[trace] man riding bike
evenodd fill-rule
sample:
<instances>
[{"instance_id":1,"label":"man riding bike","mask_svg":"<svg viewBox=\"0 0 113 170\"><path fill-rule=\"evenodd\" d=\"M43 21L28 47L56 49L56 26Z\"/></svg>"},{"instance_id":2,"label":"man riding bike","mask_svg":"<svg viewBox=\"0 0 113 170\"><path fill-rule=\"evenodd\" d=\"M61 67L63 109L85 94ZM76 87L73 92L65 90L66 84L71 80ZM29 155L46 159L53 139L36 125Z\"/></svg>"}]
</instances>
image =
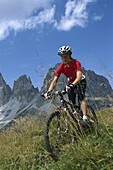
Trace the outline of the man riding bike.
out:
<instances>
[{"instance_id":1,"label":"man riding bike","mask_svg":"<svg viewBox=\"0 0 113 170\"><path fill-rule=\"evenodd\" d=\"M48 97L49 93L53 90L56 85L59 78L62 72L68 79L69 84L66 87L66 92L67 90L69 100L71 100L74 105L76 101L76 96L75 89L78 88L78 93L80 101L81 107L83 114L83 121L86 121L87 119L87 102L85 98L86 82L85 76L82 74L82 70L81 63L77 60L72 58L72 51L71 47L67 46L61 46L58 51L58 55L61 57L62 63L57 67L55 75L46 94L45 93L45 98L48 99Z\"/></svg>"}]
</instances>

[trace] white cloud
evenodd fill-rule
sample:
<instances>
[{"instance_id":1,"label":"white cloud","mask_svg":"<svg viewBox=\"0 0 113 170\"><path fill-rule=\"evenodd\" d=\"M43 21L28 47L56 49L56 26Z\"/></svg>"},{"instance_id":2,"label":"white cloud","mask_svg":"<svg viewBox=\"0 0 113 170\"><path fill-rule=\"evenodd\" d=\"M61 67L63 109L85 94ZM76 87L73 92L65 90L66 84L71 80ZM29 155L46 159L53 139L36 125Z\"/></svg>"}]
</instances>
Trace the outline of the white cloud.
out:
<instances>
[{"instance_id":1,"label":"white cloud","mask_svg":"<svg viewBox=\"0 0 113 170\"><path fill-rule=\"evenodd\" d=\"M101 21L104 16L102 15L94 15L93 18L93 20L97 21Z\"/></svg>"},{"instance_id":2,"label":"white cloud","mask_svg":"<svg viewBox=\"0 0 113 170\"><path fill-rule=\"evenodd\" d=\"M43 9L48 7L51 3L54 0L0 0L0 20L15 19L21 19L25 18L31 14L33 10L43 8Z\"/></svg>"},{"instance_id":3,"label":"white cloud","mask_svg":"<svg viewBox=\"0 0 113 170\"><path fill-rule=\"evenodd\" d=\"M5 1L0 1L0 40L1 40L5 38L9 35L11 30L15 31L16 32L25 29L30 29L38 27L39 24L43 25L45 23L50 23L54 22L54 18L55 8L54 4L53 7L51 4L52 0L34 0L30 1L26 0L3 0ZM40 11L36 14L32 15L35 10L36 13L38 9Z\"/></svg>"},{"instance_id":4,"label":"white cloud","mask_svg":"<svg viewBox=\"0 0 113 170\"><path fill-rule=\"evenodd\" d=\"M71 29L72 27L77 26L84 27L86 24L88 20L88 14L86 10L88 4L95 1L96 0L78 0L80 1L76 0L68 0L65 6L65 15L61 17L61 19L60 23L57 23L57 21L55 27L56 25L57 29L67 31Z\"/></svg>"},{"instance_id":5,"label":"white cloud","mask_svg":"<svg viewBox=\"0 0 113 170\"><path fill-rule=\"evenodd\" d=\"M57 18L55 19L55 12L56 6L52 3L56 1L54 0L6 0L0 0L0 40L4 39L5 38L9 35L11 31L17 32L22 30L38 28L40 25L42 26L46 23L54 25L55 28L59 30L67 31L76 26L84 27L86 24L88 20L87 5L90 3L96 1L94 0L67 0L67 1L65 5L65 11L64 15L61 15L61 19L58 23Z\"/></svg>"}]
</instances>

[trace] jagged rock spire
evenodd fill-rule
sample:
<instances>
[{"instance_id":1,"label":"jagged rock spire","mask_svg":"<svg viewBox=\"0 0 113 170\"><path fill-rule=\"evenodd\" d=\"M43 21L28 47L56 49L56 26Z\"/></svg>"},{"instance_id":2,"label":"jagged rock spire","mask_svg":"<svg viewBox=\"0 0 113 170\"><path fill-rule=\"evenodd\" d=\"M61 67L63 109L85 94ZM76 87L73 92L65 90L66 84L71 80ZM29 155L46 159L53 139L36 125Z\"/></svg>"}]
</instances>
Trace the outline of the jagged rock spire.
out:
<instances>
[{"instance_id":1,"label":"jagged rock spire","mask_svg":"<svg viewBox=\"0 0 113 170\"><path fill-rule=\"evenodd\" d=\"M23 75L20 77L15 81L14 80L14 84L12 92L12 96L13 98L16 97L19 101L23 101L24 100L30 102L28 101L32 100L35 95L37 95L38 91L39 92L38 88L34 88L34 86L32 84L30 77L25 76L27 75Z\"/></svg>"},{"instance_id":2,"label":"jagged rock spire","mask_svg":"<svg viewBox=\"0 0 113 170\"><path fill-rule=\"evenodd\" d=\"M0 72L0 106L1 106L8 102L11 95L11 88L9 86L9 84L8 86L3 78L2 74Z\"/></svg>"}]
</instances>

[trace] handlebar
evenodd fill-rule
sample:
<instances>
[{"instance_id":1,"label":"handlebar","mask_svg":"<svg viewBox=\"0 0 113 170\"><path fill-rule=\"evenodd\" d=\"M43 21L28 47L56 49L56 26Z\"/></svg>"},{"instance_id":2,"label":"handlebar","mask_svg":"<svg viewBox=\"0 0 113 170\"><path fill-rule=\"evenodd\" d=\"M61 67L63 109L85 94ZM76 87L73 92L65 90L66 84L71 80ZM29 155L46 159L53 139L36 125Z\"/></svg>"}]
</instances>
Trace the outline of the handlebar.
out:
<instances>
[{"instance_id":1,"label":"handlebar","mask_svg":"<svg viewBox=\"0 0 113 170\"><path fill-rule=\"evenodd\" d=\"M54 96L56 95L60 95L58 96L63 97L63 95L65 95L67 93L65 89L61 91L57 91L53 92L47 96L48 98L49 99ZM45 98L45 94L43 93L40 95Z\"/></svg>"}]
</instances>

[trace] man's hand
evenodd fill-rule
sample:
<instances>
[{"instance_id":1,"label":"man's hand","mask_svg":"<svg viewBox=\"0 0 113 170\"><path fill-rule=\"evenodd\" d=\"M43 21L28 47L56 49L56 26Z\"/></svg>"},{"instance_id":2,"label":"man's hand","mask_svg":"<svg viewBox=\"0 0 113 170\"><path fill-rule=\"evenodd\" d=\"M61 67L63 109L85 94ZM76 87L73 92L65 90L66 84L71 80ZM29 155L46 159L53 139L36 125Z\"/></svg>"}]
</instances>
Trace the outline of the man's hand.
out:
<instances>
[{"instance_id":1,"label":"man's hand","mask_svg":"<svg viewBox=\"0 0 113 170\"><path fill-rule=\"evenodd\" d=\"M66 85L66 92L67 92L75 87L74 86L73 84L68 84L70 85Z\"/></svg>"},{"instance_id":2,"label":"man's hand","mask_svg":"<svg viewBox=\"0 0 113 170\"><path fill-rule=\"evenodd\" d=\"M50 92L47 92L43 94L43 96L46 100L50 98Z\"/></svg>"}]
</instances>

